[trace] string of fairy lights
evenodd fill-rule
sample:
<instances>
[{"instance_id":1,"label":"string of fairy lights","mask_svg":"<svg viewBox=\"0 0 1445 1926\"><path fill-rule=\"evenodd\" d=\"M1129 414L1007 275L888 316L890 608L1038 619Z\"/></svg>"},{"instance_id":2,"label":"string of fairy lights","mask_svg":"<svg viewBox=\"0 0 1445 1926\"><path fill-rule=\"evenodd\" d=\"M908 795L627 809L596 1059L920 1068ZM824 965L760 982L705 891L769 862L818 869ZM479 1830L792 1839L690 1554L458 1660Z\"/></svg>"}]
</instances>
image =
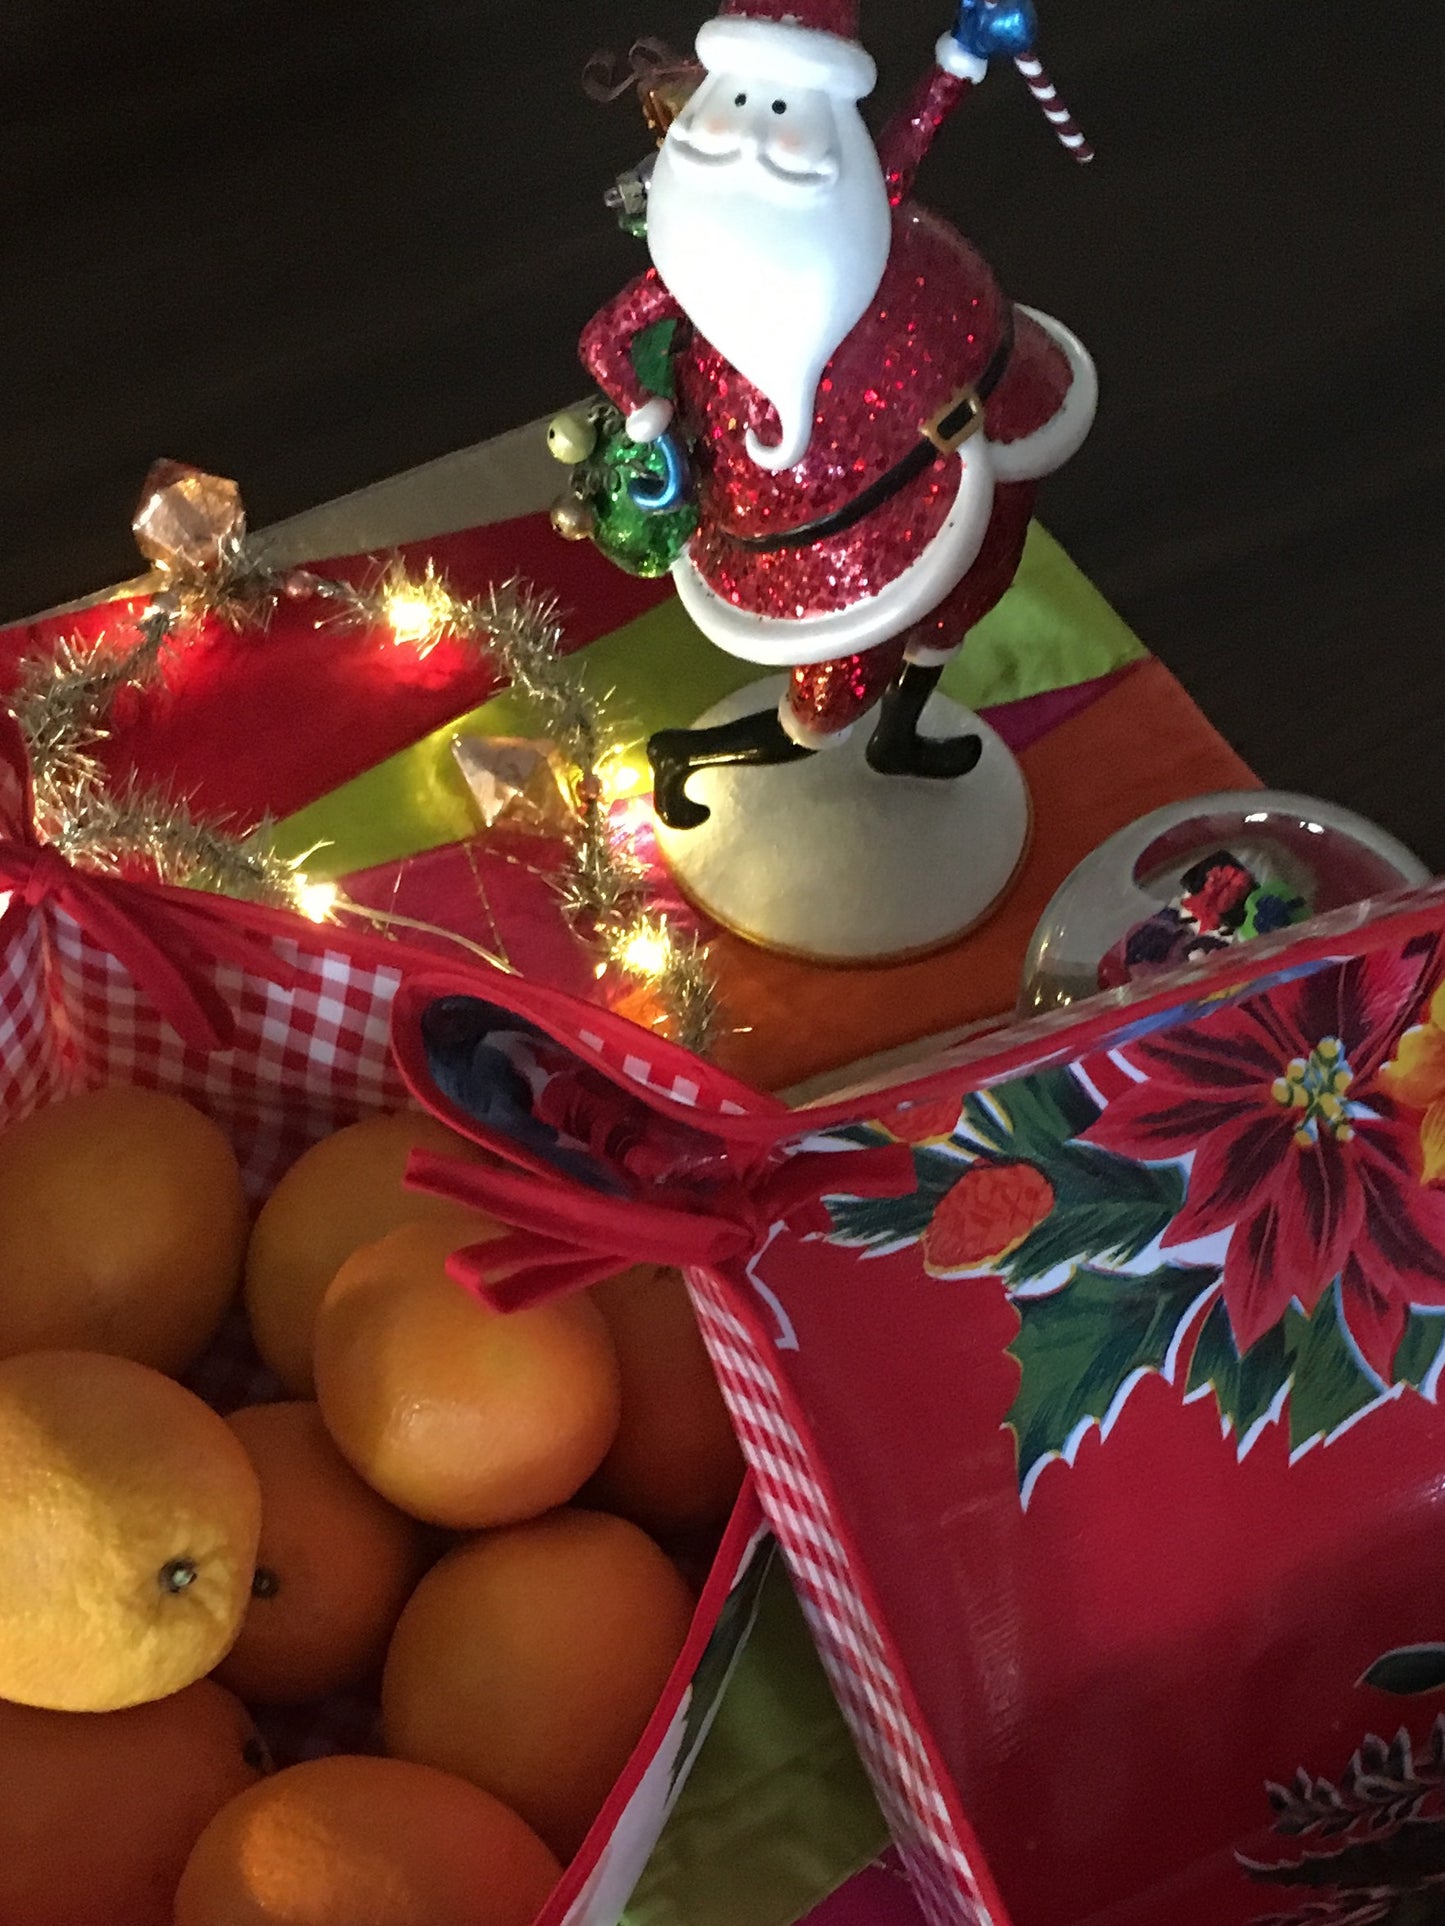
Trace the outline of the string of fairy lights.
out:
<instances>
[{"instance_id":1,"label":"string of fairy lights","mask_svg":"<svg viewBox=\"0 0 1445 1926\"><path fill-rule=\"evenodd\" d=\"M70 639L22 664L9 704L30 751L37 835L78 867L115 874L144 865L162 882L286 908L320 924L354 916L386 929L395 923L449 937L475 951L480 947L449 932L364 907L274 848L274 825L264 819L243 836L194 815L184 802L160 788L111 781L99 755L123 692L146 690L208 621L264 632L282 601L315 603L318 625L363 632L424 656L446 641L478 654L528 707L558 759L566 802L566 861L554 880L562 915L596 956L599 977L613 970L645 996L666 1031L692 1050L707 1051L717 1028L716 998L706 947L655 906L648 870L613 824L611 773L627 750L563 653L564 632L556 602L513 580L471 597L455 593L430 564L417 573L398 560L378 561L367 583L337 580L304 568L273 569L248 541L235 485L171 464L157 465L135 518L136 539L155 567L156 586L139 611L85 642Z\"/></svg>"}]
</instances>

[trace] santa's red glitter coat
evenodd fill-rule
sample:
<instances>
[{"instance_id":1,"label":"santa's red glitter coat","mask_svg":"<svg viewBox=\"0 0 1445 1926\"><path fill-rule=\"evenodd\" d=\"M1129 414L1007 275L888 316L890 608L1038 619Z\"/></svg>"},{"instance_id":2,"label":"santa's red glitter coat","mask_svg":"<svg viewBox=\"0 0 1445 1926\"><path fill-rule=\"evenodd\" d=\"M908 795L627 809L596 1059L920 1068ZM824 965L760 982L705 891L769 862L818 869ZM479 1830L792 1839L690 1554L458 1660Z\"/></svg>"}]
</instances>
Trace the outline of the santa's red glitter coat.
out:
<instances>
[{"instance_id":1,"label":"santa's red glitter coat","mask_svg":"<svg viewBox=\"0 0 1445 1926\"><path fill-rule=\"evenodd\" d=\"M746 451L747 432L774 443L780 430L772 405L693 329L683 327L676 362L680 427L693 445L701 518L689 557L711 589L738 609L775 619L826 616L872 597L902 574L939 534L960 487L959 462L941 459L851 529L803 547L761 551L739 547L728 537L772 534L811 523L851 502L917 445L921 424L935 417L989 366L1006 322L1007 303L986 263L951 226L910 199L916 172L943 124L973 84L938 67L926 78L877 143L893 206L891 254L878 293L827 368L818 393L812 442L799 465L776 474L763 470ZM999 483L983 545L968 572L941 604L899 634L862 654L794 669L790 708L805 734L826 737L871 707L905 657L954 649L1012 583L1022 551L1036 489L1032 481ZM988 440L1005 444L1035 432L1059 413L1071 384L1070 362L1045 330L1026 313L1014 310L1015 341L1006 372L985 407ZM601 389L627 415L647 401L632 364L631 345L638 333L663 320L688 320L656 270L651 268L594 318L582 337L582 357Z\"/></svg>"}]
</instances>

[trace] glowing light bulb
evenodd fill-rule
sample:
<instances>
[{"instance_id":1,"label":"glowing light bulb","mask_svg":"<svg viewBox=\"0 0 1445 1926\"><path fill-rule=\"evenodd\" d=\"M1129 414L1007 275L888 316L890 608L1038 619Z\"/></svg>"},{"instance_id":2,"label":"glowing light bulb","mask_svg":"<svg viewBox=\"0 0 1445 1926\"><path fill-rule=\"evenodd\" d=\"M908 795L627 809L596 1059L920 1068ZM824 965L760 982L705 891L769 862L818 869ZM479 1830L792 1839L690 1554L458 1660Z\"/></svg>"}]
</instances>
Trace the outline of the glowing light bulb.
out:
<instances>
[{"instance_id":1,"label":"glowing light bulb","mask_svg":"<svg viewBox=\"0 0 1445 1926\"><path fill-rule=\"evenodd\" d=\"M636 794L644 787L646 779L642 770L632 763L619 759L606 763L600 771L604 801L611 803L624 800Z\"/></svg>"},{"instance_id":2,"label":"glowing light bulb","mask_svg":"<svg viewBox=\"0 0 1445 1926\"><path fill-rule=\"evenodd\" d=\"M423 655L432 651L455 620L455 605L444 585L430 575L419 582L401 578L387 588L384 600L384 612L394 640L400 646L415 646Z\"/></svg>"},{"instance_id":3,"label":"glowing light bulb","mask_svg":"<svg viewBox=\"0 0 1445 1926\"><path fill-rule=\"evenodd\" d=\"M335 883L310 881L301 875L297 875L294 891L296 907L303 916L317 924L328 922L335 911L341 892Z\"/></svg>"},{"instance_id":4,"label":"glowing light bulb","mask_svg":"<svg viewBox=\"0 0 1445 1926\"><path fill-rule=\"evenodd\" d=\"M667 972L673 960L673 943L664 925L639 924L621 939L616 953L618 962L628 973L645 980L656 980Z\"/></svg>"}]
</instances>

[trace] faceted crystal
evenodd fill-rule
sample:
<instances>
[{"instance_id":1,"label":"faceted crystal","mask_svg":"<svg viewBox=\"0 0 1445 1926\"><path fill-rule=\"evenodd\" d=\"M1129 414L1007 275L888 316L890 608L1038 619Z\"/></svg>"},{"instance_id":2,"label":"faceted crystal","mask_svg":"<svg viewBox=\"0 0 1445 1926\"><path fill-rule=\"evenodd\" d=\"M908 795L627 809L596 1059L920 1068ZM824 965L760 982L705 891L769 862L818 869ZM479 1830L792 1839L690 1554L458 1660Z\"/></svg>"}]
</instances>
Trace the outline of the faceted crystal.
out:
<instances>
[{"instance_id":1,"label":"faceted crystal","mask_svg":"<svg viewBox=\"0 0 1445 1926\"><path fill-rule=\"evenodd\" d=\"M459 769L475 800L484 828L504 827L544 834L562 834L572 816L561 760L554 746L545 740L461 735L453 739L453 750Z\"/></svg>"},{"instance_id":2,"label":"faceted crystal","mask_svg":"<svg viewBox=\"0 0 1445 1926\"><path fill-rule=\"evenodd\" d=\"M131 525L141 553L165 574L214 573L245 536L246 518L238 484L184 464L162 459L149 472Z\"/></svg>"}]
</instances>

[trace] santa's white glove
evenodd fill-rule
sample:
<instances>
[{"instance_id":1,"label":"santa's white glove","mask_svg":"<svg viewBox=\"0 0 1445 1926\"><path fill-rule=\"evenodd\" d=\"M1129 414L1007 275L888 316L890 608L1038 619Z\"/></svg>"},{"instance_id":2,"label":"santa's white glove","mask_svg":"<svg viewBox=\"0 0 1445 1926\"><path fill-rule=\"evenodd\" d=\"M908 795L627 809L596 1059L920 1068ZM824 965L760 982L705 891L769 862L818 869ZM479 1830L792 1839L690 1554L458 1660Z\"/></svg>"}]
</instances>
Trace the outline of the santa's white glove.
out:
<instances>
[{"instance_id":1,"label":"santa's white glove","mask_svg":"<svg viewBox=\"0 0 1445 1926\"><path fill-rule=\"evenodd\" d=\"M952 33L945 33L937 42L936 57L939 67L956 78L969 81L975 85L981 84L988 72L988 59L970 52Z\"/></svg>"},{"instance_id":2,"label":"santa's white glove","mask_svg":"<svg viewBox=\"0 0 1445 1926\"><path fill-rule=\"evenodd\" d=\"M675 412L673 402L664 397L654 396L627 417L625 426L628 437L634 443L644 445L657 441L670 427Z\"/></svg>"}]
</instances>

